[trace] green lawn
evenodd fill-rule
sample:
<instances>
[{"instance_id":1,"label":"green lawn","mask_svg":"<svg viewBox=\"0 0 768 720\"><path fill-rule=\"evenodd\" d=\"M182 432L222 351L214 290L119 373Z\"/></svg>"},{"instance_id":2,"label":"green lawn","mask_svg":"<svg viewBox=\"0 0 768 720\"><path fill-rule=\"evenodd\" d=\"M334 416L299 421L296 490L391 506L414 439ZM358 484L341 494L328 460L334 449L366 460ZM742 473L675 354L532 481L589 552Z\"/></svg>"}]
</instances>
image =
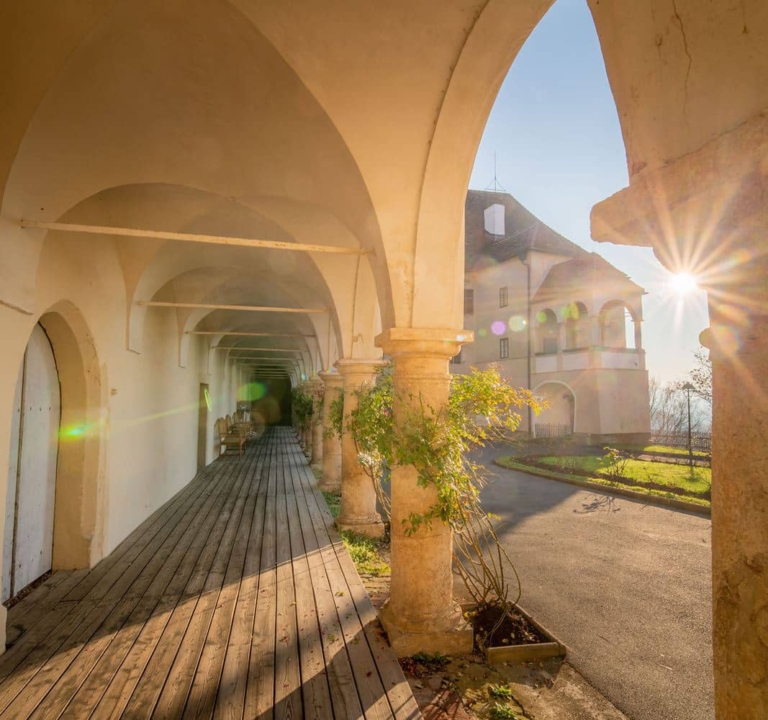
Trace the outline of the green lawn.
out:
<instances>
[{"instance_id":1,"label":"green lawn","mask_svg":"<svg viewBox=\"0 0 768 720\"><path fill-rule=\"evenodd\" d=\"M628 459L622 473L624 477L639 483L655 483L680 489L692 494L703 494L711 489L711 469L703 467L690 468L689 466ZM601 457L587 456L568 456L562 457L550 456L536 457L537 461L567 472L573 469L577 469L587 473L607 472L607 465Z\"/></svg>"},{"instance_id":2,"label":"green lawn","mask_svg":"<svg viewBox=\"0 0 768 720\"><path fill-rule=\"evenodd\" d=\"M663 497L682 499L701 506L710 507L710 500L702 495L708 492L711 486L711 469L695 467L691 475L690 467L630 460L624 472L631 479L623 482L599 477L595 474L605 468L601 464L601 458L576 456L558 457L538 457L531 460L552 468L546 470L525 464L525 458L511 457L498 457L496 462L503 467L524 472L544 473L553 479L587 481L608 487L621 487L645 494ZM571 468L581 468L595 475L586 476L574 473ZM669 491L650 486L649 482L657 485L669 487Z\"/></svg>"},{"instance_id":3,"label":"green lawn","mask_svg":"<svg viewBox=\"0 0 768 720\"><path fill-rule=\"evenodd\" d=\"M664 453L684 456L688 456L688 449L674 446L660 445L655 444L643 445L619 444L611 446L618 449L641 453L653 454L654 453ZM708 454L702 451L693 450L693 457L708 457Z\"/></svg>"}]
</instances>

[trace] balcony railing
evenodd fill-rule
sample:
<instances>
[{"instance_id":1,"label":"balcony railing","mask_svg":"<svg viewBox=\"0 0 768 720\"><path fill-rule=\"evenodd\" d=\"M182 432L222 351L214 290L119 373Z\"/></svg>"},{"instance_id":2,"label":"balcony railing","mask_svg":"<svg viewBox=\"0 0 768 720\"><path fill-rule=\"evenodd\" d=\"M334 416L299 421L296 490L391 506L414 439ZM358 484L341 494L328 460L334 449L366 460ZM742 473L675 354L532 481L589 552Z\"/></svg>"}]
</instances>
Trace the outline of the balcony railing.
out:
<instances>
[{"instance_id":1,"label":"balcony railing","mask_svg":"<svg viewBox=\"0 0 768 720\"><path fill-rule=\"evenodd\" d=\"M591 369L612 369L645 370L645 351L631 348L616 348L592 347L567 349L556 353L536 353L534 373L542 373Z\"/></svg>"}]
</instances>

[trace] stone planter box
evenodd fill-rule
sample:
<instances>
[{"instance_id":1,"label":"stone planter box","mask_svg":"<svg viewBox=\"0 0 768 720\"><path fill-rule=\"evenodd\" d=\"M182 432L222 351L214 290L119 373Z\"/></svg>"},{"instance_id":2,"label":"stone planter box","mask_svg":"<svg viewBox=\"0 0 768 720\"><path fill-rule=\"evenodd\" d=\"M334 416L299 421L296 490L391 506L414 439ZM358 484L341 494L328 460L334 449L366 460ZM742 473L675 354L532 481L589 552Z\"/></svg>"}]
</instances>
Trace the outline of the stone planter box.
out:
<instances>
[{"instance_id":1,"label":"stone planter box","mask_svg":"<svg viewBox=\"0 0 768 720\"><path fill-rule=\"evenodd\" d=\"M552 633L538 622L519 606L515 606L515 611L523 617L538 630L541 635L547 638L548 642L516 645L506 645L490 647L486 651L488 664L492 665L504 662L517 663L567 656L567 647L554 637ZM476 610L477 605L473 603L461 605L463 612Z\"/></svg>"}]
</instances>

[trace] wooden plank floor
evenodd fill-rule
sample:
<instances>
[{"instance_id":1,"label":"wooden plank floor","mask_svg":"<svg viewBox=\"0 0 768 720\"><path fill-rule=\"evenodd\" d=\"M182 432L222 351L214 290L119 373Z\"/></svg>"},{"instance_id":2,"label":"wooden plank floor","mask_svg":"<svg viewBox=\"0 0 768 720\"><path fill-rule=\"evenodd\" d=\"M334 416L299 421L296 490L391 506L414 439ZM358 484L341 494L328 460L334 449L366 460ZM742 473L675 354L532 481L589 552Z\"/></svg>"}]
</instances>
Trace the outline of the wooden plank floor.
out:
<instances>
[{"instance_id":1,"label":"wooden plank floor","mask_svg":"<svg viewBox=\"0 0 768 720\"><path fill-rule=\"evenodd\" d=\"M383 639L375 612L351 561L333 527L331 517L291 430L273 427L249 447L243 458L226 457L205 468L189 485L141 525L119 547L91 571L58 572L8 612L8 650L0 658L0 718L302 718L350 720L357 718L417 718L422 717L393 653Z\"/></svg>"}]
</instances>

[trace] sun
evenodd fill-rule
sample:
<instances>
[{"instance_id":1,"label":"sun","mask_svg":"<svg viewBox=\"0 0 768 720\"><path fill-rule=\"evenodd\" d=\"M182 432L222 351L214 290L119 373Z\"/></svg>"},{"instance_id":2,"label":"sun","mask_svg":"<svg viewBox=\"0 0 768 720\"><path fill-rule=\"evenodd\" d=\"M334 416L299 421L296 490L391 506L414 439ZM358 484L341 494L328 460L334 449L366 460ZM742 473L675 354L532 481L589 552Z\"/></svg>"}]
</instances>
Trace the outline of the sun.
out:
<instances>
[{"instance_id":1,"label":"sun","mask_svg":"<svg viewBox=\"0 0 768 720\"><path fill-rule=\"evenodd\" d=\"M688 294L697 289L697 283L695 278L688 273L682 272L681 273L672 274L671 283L672 287L678 295L683 296Z\"/></svg>"}]
</instances>

